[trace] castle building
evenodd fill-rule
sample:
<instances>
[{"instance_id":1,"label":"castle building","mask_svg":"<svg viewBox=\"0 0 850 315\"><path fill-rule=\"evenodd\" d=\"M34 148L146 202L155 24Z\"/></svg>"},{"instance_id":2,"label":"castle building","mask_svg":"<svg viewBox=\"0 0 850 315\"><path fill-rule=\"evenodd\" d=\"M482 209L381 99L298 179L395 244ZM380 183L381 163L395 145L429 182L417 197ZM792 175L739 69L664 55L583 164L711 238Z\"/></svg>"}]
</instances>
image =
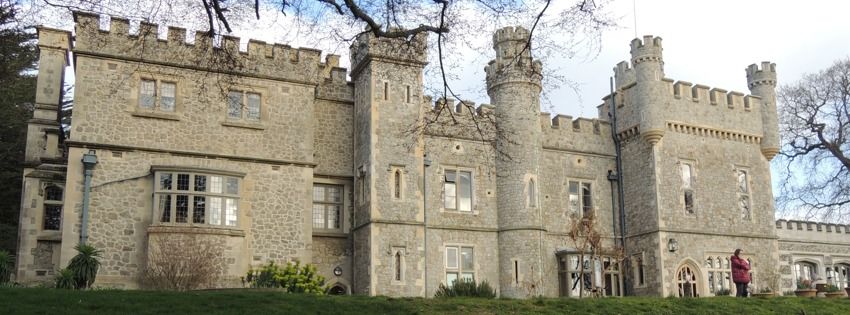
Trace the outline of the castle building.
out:
<instances>
[{"instance_id":1,"label":"castle building","mask_svg":"<svg viewBox=\"0 0 850 315\"><path fill-rule=\"evenodd\" d=\"M461 279L490 282L502 297L605 295L710 296L732 289L729 256L740 247L751 264L754 286L791 290L797 282L808 278L847 286L850 267L850 226L775 219L769 162L779 149L776 104L776 67L768 62L745 68L751 95L665 78L661 38L649 36L631 41L631 60L615 65L616 92L604 98L596 120L540 112L541 66L525 46L530 33L522 28L502 28L492 36L496 58L485 67L489 105L423 96L423 67L427 64L426 41L421 35L407 40L359 36L351 46L351 70L340 68L338 55L321 58L321 51L252 41L240 52L239 38L223 36L220 42L199 31L188 44L185 29L169 27L165 39L157 36L164 27L142 22L131 34L129 20L113 17L104 30L97 15L75 11L76 32L39 28L40 61L35 112L28 129L16 280L25 283L47 281L75 255L74 246L83 241L103 251L96 286L138 288L155 245L195 237L211 242L225 270L219 287L239 287L246 272L269 262L299 261L316 265L334 293L432 297L439 286ZM75 80L73 118L66 138L59 122L63 72L73 57ZM584 240L596 231L600 237L591 249Z\"/></svg>"}]
</instances>

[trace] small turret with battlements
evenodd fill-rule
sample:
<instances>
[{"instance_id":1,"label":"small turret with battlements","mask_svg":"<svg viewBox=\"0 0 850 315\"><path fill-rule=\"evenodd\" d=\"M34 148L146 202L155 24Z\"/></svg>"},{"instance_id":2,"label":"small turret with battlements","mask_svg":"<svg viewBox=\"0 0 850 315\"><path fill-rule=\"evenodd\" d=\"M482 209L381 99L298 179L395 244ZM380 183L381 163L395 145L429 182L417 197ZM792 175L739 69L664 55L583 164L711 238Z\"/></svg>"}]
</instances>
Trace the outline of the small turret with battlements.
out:
<instances>
[{"instance_id":1,"label":"small turret with battlements","mask_svg":"<svg viewBox=\"0 0 850 315\"><path fill-rule=\"evenodd\" d=\"M748 86L752 94L761 97L762 104L763 108L761 112L762 119L763 135L761 146L761 150L766 159L771 160L778 153L780 148L778 130L778 120L776 110L776 96L775 89L777 81L776 72L776 64L769 62L762 62L761 67L755 64L750 65L746 70Z\"/></svg>"},{"instance_id":2,"label":"small turret with battlements","mask_svg":"<svg viewBox=\"0 0 850 315\"><path fill-rule=\"evenodd\" d=\"M631 41L631 60L636 84L635 89L637 96L637 103L643 113L640 120L640 132L644 140L653 145L660 141L664 134L665 128L662 105L665 86L662 80L664 77L662 51L662 38L648 35L643 37L643 40L636 38Z\"/></svg>"}]
</instances>

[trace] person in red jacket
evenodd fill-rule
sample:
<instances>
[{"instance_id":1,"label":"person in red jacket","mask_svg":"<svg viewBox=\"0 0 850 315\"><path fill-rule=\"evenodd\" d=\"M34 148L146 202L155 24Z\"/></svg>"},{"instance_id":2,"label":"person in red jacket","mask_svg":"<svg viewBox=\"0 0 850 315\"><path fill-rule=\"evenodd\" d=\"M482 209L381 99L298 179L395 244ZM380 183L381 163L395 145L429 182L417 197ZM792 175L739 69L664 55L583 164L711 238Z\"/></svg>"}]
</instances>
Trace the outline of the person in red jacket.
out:
<instances>
[{"instance_id":1,"label":"person in red jacket","mask_svg":"<svg viewBox=\"0 0 850 315\"><path fill-rule=\"evenodd\" d=\"M742 250L737 248L731 258L731 266L733 282L736 284L736 297L748 297L747 287L750 281L750 277L749 272L751 268L748 261L740 257Z\"/></svg>"}]
</instances>

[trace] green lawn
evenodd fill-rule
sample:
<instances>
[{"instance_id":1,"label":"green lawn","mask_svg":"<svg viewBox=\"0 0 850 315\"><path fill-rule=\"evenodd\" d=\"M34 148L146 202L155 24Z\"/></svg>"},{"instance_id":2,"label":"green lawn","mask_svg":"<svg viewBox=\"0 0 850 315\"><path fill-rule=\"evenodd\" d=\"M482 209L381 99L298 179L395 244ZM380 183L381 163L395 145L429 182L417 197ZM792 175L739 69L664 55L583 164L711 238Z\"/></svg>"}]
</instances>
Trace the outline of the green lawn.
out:
<instances>
[{"instance_id":1,"label":"green lawn","mask_svg":"<svg viewBox=\"0 0 850 315\"><path fill-rule=\"evenodd\" d=\"M743 314L804 314L850 314L850 299L812 299L791 297L767 299L736 299L731 297L691 299L653 298L641 298L635 297L575 300L571 299L491 300L473 299L434 299L345 296L314 296L287 294L273 291L238 290L200 291L185 293L168 292L104 290L98 291L70 291L51 289L1 288L0 293L0 314L241 314L362 314L366 313L395 314L547 314Z\"/></svg>"}]
</instances>

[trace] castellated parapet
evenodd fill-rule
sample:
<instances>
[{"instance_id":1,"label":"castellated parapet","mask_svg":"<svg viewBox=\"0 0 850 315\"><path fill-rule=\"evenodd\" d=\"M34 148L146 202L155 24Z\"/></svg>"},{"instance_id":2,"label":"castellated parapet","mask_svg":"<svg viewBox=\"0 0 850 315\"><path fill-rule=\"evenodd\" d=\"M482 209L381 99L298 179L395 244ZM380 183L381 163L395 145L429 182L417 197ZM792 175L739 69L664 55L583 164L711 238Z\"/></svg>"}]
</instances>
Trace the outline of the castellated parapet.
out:
<instances>
[{"instance_id":1,"label":"castellated parapet","mask_svg":"<svg viewBox=\"0 0 850 315\"><path fill-rule=\"evenodd\" d=\"M338 56L329 56L326 63L321 62L321 50L305 48L293 48L287 45L271 44L256 40L248 40L247 51L240 51L240 38L231 36L222 36L220 45L216 46L209 32L195 32L194 43L187 43L186 29L177 27L167 27L167 39L158 39L158 29L165 27L141 21L137 34L130 34L130 20L115 17L111 17L109 30L100 30L99 25L100 16L91 13L75 11L76 32L75 53L79 54L110 58L116 58L192 69L250 76L315 85L329 77L334 67L338 67Z\"/></svg>"},{"instance_id":2,"label":"castellated parapet","mask_svg":"<svg viewBox=\"0 0 850 315\"><path fill-rule=\"evenodd\" d=\"M533 84L540 88L542 77L542 63L531 58L531 45L527 44L531 33L523 27L507 27L498 30L493 36L493 47L496 52L496 58L490 61L485 68L487 85L488 90L492 89L502 84L512 82L523 82Z\"/></svg>"},{"instance_id":3,"label":"castellated parapet","mask_svg":"<svg viewBox=\"0 0 850 315\"><path fill-rule=\"evenodd\" d=\"M376 37L371 31L366 31L357 37L350 47L350 56L352 71L352 77L356 76L371 60L378 59L382 61L402 64L423 66L427 64L427 33L418 34L409 38L396 38Z\"/></svg>"}]
</instances>

